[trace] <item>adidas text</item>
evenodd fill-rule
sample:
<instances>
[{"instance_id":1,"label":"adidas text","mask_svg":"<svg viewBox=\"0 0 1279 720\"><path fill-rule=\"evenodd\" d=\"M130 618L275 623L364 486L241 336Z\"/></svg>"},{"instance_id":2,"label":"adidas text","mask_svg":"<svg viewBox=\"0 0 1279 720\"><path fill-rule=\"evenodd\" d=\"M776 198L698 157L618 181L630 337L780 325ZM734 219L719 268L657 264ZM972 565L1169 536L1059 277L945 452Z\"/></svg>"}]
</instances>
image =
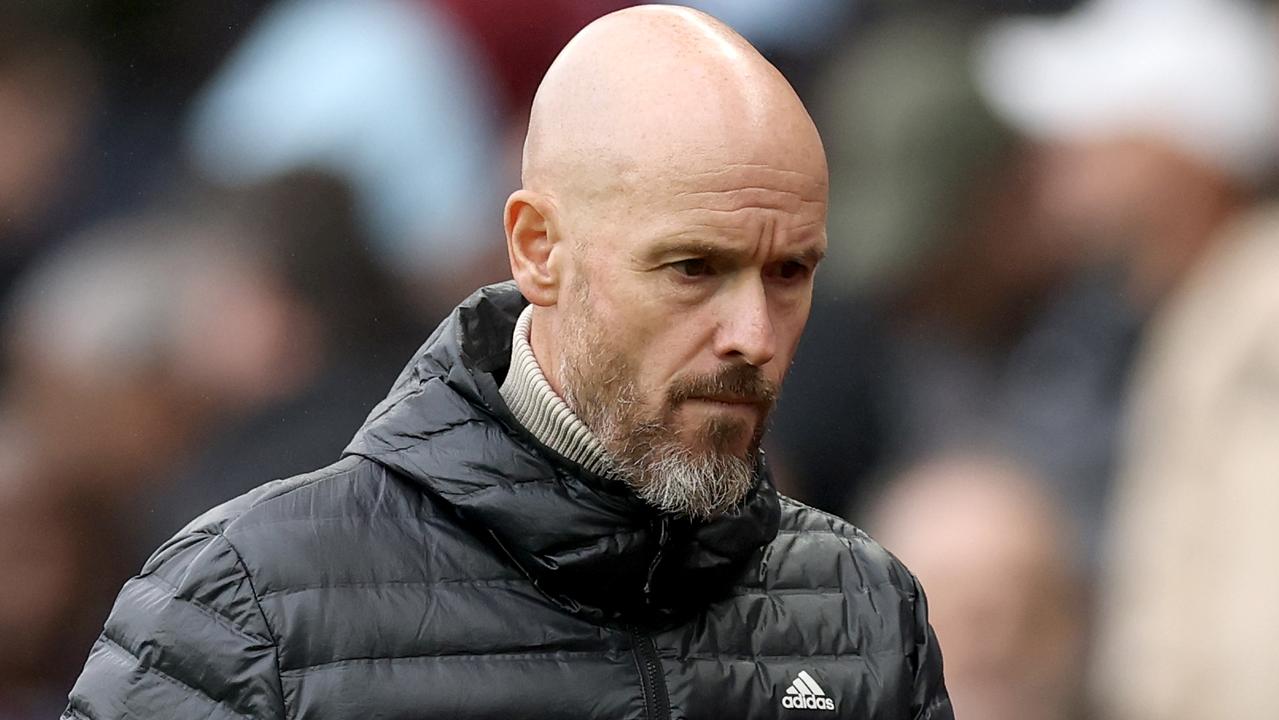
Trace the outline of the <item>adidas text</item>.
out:
<instances>
[{"instance_id":1,"label":"adidas text","mask_svg":"<svg viewBox=\"0 0 1279 720\"><path fill-rule=\"evenodd\" d=\"M795 709L806 709L827 710L832 711L835 709L833 700L827 697L823 698L815 697L810 695L802 697L788 695L783 698L782 704L784 708Z\"/></svg>"},{"instance_id":2,"label":"adidas text","mask_svg":"<svg viewBox=\"0 0 1279 720\"><path fill-rule=\"evenodd\" d=\"M798 709L835 711L835 705L833 699L827 696L825 692L811 675L806 671L800 671L783 697L782 702L783 707L789 709Z\"/></svg>"}]
</instances>

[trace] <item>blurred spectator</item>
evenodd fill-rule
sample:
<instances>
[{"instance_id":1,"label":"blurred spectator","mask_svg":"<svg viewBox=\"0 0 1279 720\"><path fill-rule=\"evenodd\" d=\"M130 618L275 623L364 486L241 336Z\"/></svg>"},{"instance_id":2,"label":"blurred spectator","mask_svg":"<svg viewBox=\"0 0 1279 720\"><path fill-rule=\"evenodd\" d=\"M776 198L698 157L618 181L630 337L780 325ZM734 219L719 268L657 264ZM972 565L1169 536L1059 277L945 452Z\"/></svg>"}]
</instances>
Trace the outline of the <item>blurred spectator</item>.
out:
<instances>
[{"instance_id":1,"label":"blurred spectator","mask_svg":"<svg viewBox=\"0 0 1279 720\"><path fill-rule=\"evenodd\" d=\"M15 291L4 338L9 349L6 403L42 438L61 451L62 461L75 467L95 466L132 487L159 479L216 412L280 391L277 375L288 363L303 360L302 347L281 342L281 329L297 323L283 311L265 313L261 299L279 294L268 279L210 235L215 233L175 217L157 216L102 224L90 230L32 268Z\"/></svg>"},{"instance_id":2,"label":"blurred spectator","mask_svg":"<svg viewBox=\"0 0 1279 720\"><path fill-rule=\"evenodd\" d=\"M1083 272L1079 244L1065 242L1042 214L1044 158L994 118L975 87L967 65L975 16L963 10L906 12L881 19L850 52L837 56L819 86L823 101L818 119L827 138L832 170L831 247L806 335L779 409L774 440L796 495L833 512L850 512L855 521L887 470L945 450L975 444L1000 446L1033 467L1057 488L1079 525L1095 527L1100 516L1127 356L1139 318L1124 311L1107 276Z\"/></svg>"},{"instance_id":3,"label":"blurred spectator","mask_svg":"<svg viewBox=\"0 0 1279 720\"><path fill-rule=\"evenodd\" d=\"M198 192L185 200L169 200L167 209L96 225L35 265L16 289L4 329L8 369L0 412L0 630L5 652L0 660L0 718L28 717L26 708L46 703L57 712L73 674L125 575L136 572L148 552L201 511L263 482L331 462L394 379L406 355L423 339L420 328L411 324L356 226L349 191L338 181L318 173L297 173L239 192Z\"/></svg>"},{"instance_id":4,"label":"blurred spectator","mask_svg":"<svg viewBox=\"0 0 1279 720\"><path fill-rule=\"evenodd\" d=\"M191 95L264 0L191 0L181 3L123 3L106 0L48 0L36 3L0 1L0 139L0 296L5 292L26 264L86 224L140 209L156 188L168 185L177 174L174 156L177 121Z\"/></svg>"},{"instance_id":5,"label":"blurred spectator","mask_svg":"<svg viewBox=\"0 0 1279 720\"><path fill-rule=\"evenodd\" d=\"M1234 224L1165 305L1151 330L1134 389L1126 459L1115 498L1110 536L1109 579L1103 595L1100 649L1094 678L1112 718L1175 720L1211 717L1264 717L1279 703L1279 643L1279 564L1274 556L1279 543L1279 286L1279 208Z\"/></svg>"},{"instance_id":6,"label":"blurred spectator","mask_svg":"<svg viewBox=\"0 0 1279 720\"><path fill-rule=\"evenodd\" d=\"M54 21L41 12L0 4L0 129L0 245L0 296L6 291L27 261L39 250L46 229L66 201L81 144L85 141L99 90L96 68L86 49L72 37L56 30Z\"/></svg>"},{"instance_id":7,"label":"blurred spectator","mask_svg":"<svg viewBox=\"0 0 1279 720\"><path fill-rule=\"evenodd\" d=\"M1279 650L1271 640L1279 635L1279 568L1272 556L1279 539L1274 521L1279 460L1274 430L1279 424L1279 298L1273 278L1279 276L1279 219L1274 210L1251 208L1254 193L1273 172L1279 149L1279 46L1273 14L1241 0L1155 2L1098 0L1058 23L1020 21L995 28L980 59L991 99L1025 130L1052 144L1052 210L1062 225L1124 271L1129 301L1154 313L1133 383L1127 442L1114 500L1094 679L1107 715L1125 720L1266 716L1279 702Z\"/></svg>"},{"instance_id":8,"label":"blurred spectator","mask_svg":"<svg viewBox=\"0 0 1279 720\"><path fill-rule=\"evenodd\" d=\"M279 328L279 341L295 348L305 361L280 369L278 389L267 402L245 406L207 434L165 492L147 499L146 509L154 518L150 546L160 543L198 513L272 479L291 476L334 461L375 404L384 396L410 354L425 338L427 320L411 318L403 300L372 253L358 224L352 196L342 181L320 172L299 170L266 183L205 197L206 212L237 228L234 239L258 269L276 282L295 325ZM241 323L274 310L268 305L244 308L236 315Z\"/></svg>"},{"instance_id":9,"label":"blurred spectator","mask_svg":"<svg viewBox=\"0 0 1279 720\"><path fill-rule=\"evenodd\" d=\"M6 403L45 444L60 448L61 461L72 468L92 467L121 486L107 494L136 499L142 490L171 486L178 467L190 467L192 454L250 415L272 411L276 429L260 428L244 443L266 447L280 436L281 408L323 387L323 394L299 409L287 430L292 443L269 461L262 457L252 478L226 473L188 488L200 500L197 507L181 507L183 520L220 500L273 477L331 460L394 378L405 354L421 340L408 324L389 283L365 250L344 186L323 175L288 175L269 185L187 202L170 210L98 225L32 270L15 293L5 337L9 349ZM155 522L164 537L178 528L176 519L162 515ZM141 539L151 547L164 538L148 535Z\"/></svg>"},{"instance_id":10,"label":"blurred spectator","mask_svg":"<svg viewBox=\"0 0 1279 720\"><path fill-rule=\"evenodd\" d=\"M362 225L368 228L385 268L418 285L428 308L449 307L472 287L478 275L493 280L505 275L505 266L492 260L503 250L499 219L491 209L501 206L499 119L491 80L474 47L447 14L433 5L396 0L287 0L271 7L197 102L190 122L189 143L197 169L216 182L235 185L255 184L300 167L318 167L342 177L354 187Z\"/></svg>"},{"instance_id":11,"label":"blurred spectator","mask_svg":"<svg viewBox=\"0 0 1279 720\"><path fill-rule=\"evenodd\" d=\"M1084 578L1068 513L1044 489L1044 483L1008 461L989 455L941 456L911 468L891 482L869 516L870 531L913 569L928 593L930 617L945 655L947 683L958 716L995 720L1065 720L1084 717L1081 684L1086 633Z\"/></svg>"},{"instance_id":12,"label":"blurred spectator","mask_svg":"<svg viewBox=\"0 0 1279 720\"><path fill-rule=\"evenodd\" d=\"M832 274L819 290L824 294L856 292L874 295L909 282L921 263L974 232L961 226L972 221L973 205L995 195L988 187L992 178L1008 164L1015 149L1015 136L994 118L978 94L964 64L975 19L965 11L931 13L901 13L883 18L865 31L858 42L833 56L820 79L819 118L831 137L827 144L833 171L831 224L834 250L824 271ZM1008 253L1019 249L1012 243L983 238Z\"/></svg>"}]
</instances>

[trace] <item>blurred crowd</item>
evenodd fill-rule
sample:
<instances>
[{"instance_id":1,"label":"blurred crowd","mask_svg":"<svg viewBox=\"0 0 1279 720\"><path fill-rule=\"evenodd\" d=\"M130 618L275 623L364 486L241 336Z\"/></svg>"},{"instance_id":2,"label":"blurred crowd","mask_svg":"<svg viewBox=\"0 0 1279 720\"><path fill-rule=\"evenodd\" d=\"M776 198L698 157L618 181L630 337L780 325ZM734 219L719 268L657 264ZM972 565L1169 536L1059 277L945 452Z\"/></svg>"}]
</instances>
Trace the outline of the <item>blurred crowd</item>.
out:
<instances>
[{"instance_id":1,"label":"blurred crowd","mask_svg":"<svg viewBox=\"0 0 1279 720\"><path fill-rule=\"evenodd\" d=\"M814 113L831 161L830 258L819 274L813 313L768 440L775 479L788 494L859 524L916 570L927 590L958 717L992 720L1167 720L1272 716L1279 703L1279 327L1279 7L1263 0L1107 0L957 3L940 0L690 0L742 32L784 72ZM526 112L540 77L563 44L591 19L631 3L614 0L46 0L0 0L0 720L56 716L118 589L156 546L204 510L261 483L330 464L436 322L474 287L508 277L499 208L517 182Z\"/></svg>"}]
</instances>

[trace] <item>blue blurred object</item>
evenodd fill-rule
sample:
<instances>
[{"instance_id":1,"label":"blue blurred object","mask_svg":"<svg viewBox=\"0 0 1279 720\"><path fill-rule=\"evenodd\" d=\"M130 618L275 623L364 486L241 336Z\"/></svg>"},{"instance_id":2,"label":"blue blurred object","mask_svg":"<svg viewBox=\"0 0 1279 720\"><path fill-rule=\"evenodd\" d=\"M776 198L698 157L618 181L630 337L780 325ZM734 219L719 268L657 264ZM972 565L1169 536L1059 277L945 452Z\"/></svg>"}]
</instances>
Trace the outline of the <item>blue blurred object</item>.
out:
<instances>
[{"instance_id":1,"label":"blue blurred object","mask_svg":"<svg viewBox=\"0 0 1279 720\"><path fill-rule=\"evenodd\" d=\"M296 0L280 4L264 17L196 104L190 121L189 144L199 168L217 181L235 185L257 182L302 166L315 166L344 176L355 188L358 207L388 267L412 273L466 253L494 220L499 157L494 140L499 131L491 81L446 16L427 5L410 5L390 0Z\"/></svg>"},{"instance_id":2,"label":"blue blurred object","mask_svg":"<svg viewBox=\"0 0 1279 720\"><path fill-rule=\"evenodd\" d=\"M773 0L680 0L674 3L698 9L723 21L764 52L780 51L790 54L802 54L813 51L834 38L862 3L848 0L807 0L803 3L780 3Z\"/></svg>"}]
</instances>

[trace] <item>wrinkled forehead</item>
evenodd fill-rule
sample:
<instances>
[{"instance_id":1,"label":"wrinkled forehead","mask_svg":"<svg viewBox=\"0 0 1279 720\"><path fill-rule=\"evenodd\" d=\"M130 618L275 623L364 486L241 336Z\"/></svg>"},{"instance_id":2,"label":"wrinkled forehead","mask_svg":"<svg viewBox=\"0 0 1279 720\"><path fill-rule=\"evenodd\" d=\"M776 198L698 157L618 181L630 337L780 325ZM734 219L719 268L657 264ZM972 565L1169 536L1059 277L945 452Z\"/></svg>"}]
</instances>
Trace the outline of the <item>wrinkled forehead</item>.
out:
<instances>
[{"instance_id":1,"label":"wrinkled forehead","mask_svg":"<svg viewBox=\"0 0 1279 720\"><path fill-rule=\"evenodd\" d=\"M632 226L672 219L693 210L726 213L752 208L773 210L807 224L825 223L828 186L825 161L819 150L786 152L786 148L749 147L744 144L711 146L688 143L672 152L651 154L643 158L601 152L590 156L589 166L584 166L561 201L563 209L578 226L605 227Z\"/></svg>"}]
</instances>

